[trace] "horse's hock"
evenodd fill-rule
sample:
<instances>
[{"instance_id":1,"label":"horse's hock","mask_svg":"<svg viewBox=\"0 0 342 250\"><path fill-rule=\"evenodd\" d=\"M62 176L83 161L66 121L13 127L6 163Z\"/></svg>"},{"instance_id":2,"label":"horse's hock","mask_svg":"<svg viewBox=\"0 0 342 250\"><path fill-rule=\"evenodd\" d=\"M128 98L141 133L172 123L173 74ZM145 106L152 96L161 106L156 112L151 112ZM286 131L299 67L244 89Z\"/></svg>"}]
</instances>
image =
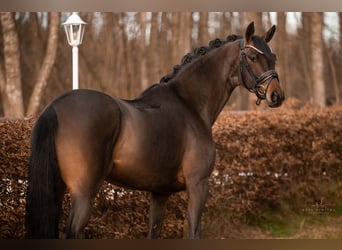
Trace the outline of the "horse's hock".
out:
<instances>
[{"instance_id":1,"label":"horse's hock","mask_svg":"<svg viewBox=\"0 0 342 250\"><path fill-rule=\"evenodd\" d=\"M210 194L202 220L203 236L207 238L216 238L224 236L213 230L210 225L229 227L230 223L224 220L238 220L248 213L256 214L266 207L279 208L286 204L301 211L315 204L322 197L326 197L326 204L332 204L341 198L342 160L342 107L332 107L323 109L303 108L299 110L289 110L283 109L260 112L230 113L226 112L221 115L213 128L214 140L216 144L216 166L211 178ZM1 173L0 192L0 238L25 238L25 195L31 129L34 122L31 118L21 120L0 120L0 169ZM95 238L145 238L148 230L148 193L123 189L106 184L102 188L95 201L90 222L86 229L86 237ZM186 229L186 194L180 193L170 198L162 235L165 238L182 238ZM63 224L69 207L64 206Z\"/></svg>"}]
</instances>

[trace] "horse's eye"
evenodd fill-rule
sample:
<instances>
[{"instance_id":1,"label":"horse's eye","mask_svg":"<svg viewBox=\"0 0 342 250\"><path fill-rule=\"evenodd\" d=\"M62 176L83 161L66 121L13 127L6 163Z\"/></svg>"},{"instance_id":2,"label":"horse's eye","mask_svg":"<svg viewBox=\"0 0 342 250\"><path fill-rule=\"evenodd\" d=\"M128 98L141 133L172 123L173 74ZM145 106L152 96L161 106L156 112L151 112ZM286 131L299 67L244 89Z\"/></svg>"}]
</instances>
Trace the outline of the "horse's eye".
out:
<instances>
[{"instance_id":1,"label":"horse's eye","mask_svg":"<svg viewBox=\"0 0 342 250\"><path fill-rule=\"evenodd\" d=\"M253 63L257 61L257 59L258 59L256 54L253 54L249 56L249 58Z\"/></svg>"}]
</instances>

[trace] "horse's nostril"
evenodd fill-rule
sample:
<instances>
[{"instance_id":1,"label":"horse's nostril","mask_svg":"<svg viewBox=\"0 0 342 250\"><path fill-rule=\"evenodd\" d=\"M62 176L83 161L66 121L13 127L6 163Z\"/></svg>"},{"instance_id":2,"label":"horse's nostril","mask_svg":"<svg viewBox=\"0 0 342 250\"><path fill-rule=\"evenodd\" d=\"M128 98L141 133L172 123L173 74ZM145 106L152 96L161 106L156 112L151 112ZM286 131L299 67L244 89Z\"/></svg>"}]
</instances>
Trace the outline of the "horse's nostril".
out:
<instances>
[{"instance_id":1,"label":"horse's nostril","mask_svg":"<svg viewBox=\"0 0 342 250\"><path fill-rule=\"evenodd\" d=\"M271 94L271 99L273 103L276 103L278 100L279 95L277 91L273 91Z\"/></svg>"}]
</instances>

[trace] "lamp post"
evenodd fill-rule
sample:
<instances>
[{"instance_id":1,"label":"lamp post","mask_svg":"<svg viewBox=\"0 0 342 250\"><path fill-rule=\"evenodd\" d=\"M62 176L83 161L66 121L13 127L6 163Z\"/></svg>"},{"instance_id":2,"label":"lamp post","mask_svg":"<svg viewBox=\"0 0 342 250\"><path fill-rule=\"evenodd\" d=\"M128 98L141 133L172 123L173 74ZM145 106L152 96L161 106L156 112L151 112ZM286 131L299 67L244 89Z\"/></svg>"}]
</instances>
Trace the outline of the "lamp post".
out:
<instances>
[{"instance_id":1,"label":"lamp post","mask_svg":"<svg viewBox=\"0 0 342 250\"><path fill-rule=\"evenodd\" d=\"M73 89L77 89L79 88L78 77L78 47L82 42L85 26L86 23L78 16L77 12L73 12L68 18L62 25L64 26L67 38L67 40L70 46L72 46L72 51L73 73Z\"/></svg>"}]
</instances>

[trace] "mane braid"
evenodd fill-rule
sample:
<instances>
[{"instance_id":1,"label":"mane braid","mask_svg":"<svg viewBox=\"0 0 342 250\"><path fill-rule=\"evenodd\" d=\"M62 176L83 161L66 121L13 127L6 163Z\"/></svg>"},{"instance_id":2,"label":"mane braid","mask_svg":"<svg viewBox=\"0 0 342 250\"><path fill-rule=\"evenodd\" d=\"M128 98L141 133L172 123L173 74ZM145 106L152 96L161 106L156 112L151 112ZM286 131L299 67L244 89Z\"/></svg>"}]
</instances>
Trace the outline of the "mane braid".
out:
<instances>
[{"instance_id":1,"label":"mane braid","mask_svg":"<svg viewBox=\"0 0 342 250\"><path fill-rule=\"evenodd\" d=\"M219 47L220 47L226 43L235 41L242 38L241 36L233 35L229 35L225 40L217 38L209 42L209 46L201 46L197 48L194 49L192 53L188 53L182 57L180 64L174 66L173 68L173 72L164 76L160 79L160 83L166 83L173 79L177 74L185 65L190 64L193 60L197 58L205 55L210 51Z\"/></svg>"}]
</instances>

